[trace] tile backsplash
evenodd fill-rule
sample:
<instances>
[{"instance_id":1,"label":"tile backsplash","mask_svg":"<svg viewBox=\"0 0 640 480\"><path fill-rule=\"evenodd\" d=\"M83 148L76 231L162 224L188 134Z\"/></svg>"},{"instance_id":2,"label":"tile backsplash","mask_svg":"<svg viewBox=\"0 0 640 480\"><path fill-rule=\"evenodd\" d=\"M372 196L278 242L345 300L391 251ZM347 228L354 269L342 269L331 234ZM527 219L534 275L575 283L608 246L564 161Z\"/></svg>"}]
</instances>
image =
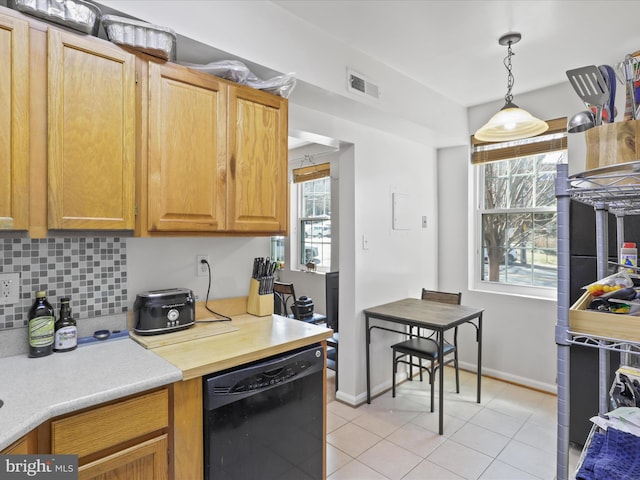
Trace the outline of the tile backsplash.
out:
<instances>
[{"instance_id":1,"label":"tile backsplash","mask_svg":"<svg viewBox=\"0 0 640 480\"><path fill-rule=\"evenodd\" d=\"M127 288L126 243L124 239L116 238L48 238L44 239L0 238L0 273L20 273L20 302L13 305L0 305L0 330L23 327L27 326L28 311L34 300L36 291L46 289L48 300L58 313L59 307L59 298L70 296L73 315L75 319L124 313L127 309Z\"/></svg>"}]
</instances>

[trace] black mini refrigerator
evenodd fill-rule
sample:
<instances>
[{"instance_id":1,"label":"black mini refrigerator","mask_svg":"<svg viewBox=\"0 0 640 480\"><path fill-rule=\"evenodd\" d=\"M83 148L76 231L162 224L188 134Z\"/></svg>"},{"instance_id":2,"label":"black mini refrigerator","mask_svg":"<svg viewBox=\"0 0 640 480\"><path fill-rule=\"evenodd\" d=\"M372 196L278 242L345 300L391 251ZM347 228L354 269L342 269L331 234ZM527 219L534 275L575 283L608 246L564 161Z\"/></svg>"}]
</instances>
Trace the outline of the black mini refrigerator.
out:
<instances>
[{"instance_id":1,"label":"black mini refrigerator","mask_svg":"<svg viewBox=\"0 0 640 480\"><path fill-rule=\"evenodd\" d=\"M322 480L324 433L323 427L324 383L324 349L320 344L207 376L203 378L204 428L204 471L206 480Z\"/></svg>"}]
</instances>

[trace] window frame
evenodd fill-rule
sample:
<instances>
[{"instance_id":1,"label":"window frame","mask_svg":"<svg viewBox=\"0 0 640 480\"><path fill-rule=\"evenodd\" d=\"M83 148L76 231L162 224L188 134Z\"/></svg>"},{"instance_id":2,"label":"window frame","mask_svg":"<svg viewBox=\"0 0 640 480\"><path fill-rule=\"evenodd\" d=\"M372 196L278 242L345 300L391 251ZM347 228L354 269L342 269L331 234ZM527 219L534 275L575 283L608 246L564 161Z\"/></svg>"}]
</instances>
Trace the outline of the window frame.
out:
<instances>
[{"instance_id":1,"label":"window frame","mask_svg":"<svg viewBox=\"0 0 640 480\"><path fill-rule=\"evenodd\" d=\"M331 227L331 197L332 193L331 188L331 179L329 175L302 181L295 184L297 191L296 232L297 234L296 242L297 246L296 251L291 253L296 255L296 268L300 270L309 270L302 258L302 252L306 249L305 244L310 244L312 248L315 243L312 236L310 241L306 241L304 224L307 222L328 222ZM328 193L328 203L329 215L307 216L303 216L304 210L304 185L313 182L321 180L327 183ZM329 237L329 243L322 242L324 248L328 248L329 252L329 265L318 264L312 271L325 273L331 270L330 260L332 239Z\"/></svg>"},{"instance_id":2,"label":"window frame","mask_svg":"<svg viewBox=\"0 0 640 480\"><path fill-rule=\"evenodd\" d=\"M517 285L486 280L482 279L484 256L484 245L482 225L482 215L488 213L514 213L521 212L534 213L557 212L557 207L532 207L508 209L484 209L484 203L485 185L484 168L482 164L497 161L507 161L521 157L526 157L559 150L566 150L565 156L569 157L566 142L566 118L548 121L551 130L538 137L548 136L550 140L540 142L539 146L533 145L515 146L511 143L506 143L505 148L498 146L492 151L479 153L476 149L479 145L488 145L472 137L471 163L469 167L469 212L469 230L468 273L468 287L470 291L501 294L546 300L557 300L557 287L551 287L527 285Z\"/></svg>"}]
</instances>

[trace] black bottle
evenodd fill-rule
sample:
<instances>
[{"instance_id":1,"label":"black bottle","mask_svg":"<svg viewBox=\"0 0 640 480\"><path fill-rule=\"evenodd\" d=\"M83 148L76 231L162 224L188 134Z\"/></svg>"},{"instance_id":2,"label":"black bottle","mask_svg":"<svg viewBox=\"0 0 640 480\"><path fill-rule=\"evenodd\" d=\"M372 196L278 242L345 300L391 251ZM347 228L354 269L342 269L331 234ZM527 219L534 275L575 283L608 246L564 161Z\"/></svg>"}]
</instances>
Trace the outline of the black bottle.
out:
<instances>
[{"instance_id":1,"label":"black bottle","mask_svg":"<svg viewBox=\"0 0 640 480\"><path fill-rule=\"evenodd\" d=\"M29 357L40 357L48 355L53 352L55 315L53 307L49 303L46 298L46 291L38 291L34 302L28 313Z\"/></svg>"},{"instance_id":2,"label":"black bottle","mask_svg":"<svg viewBox=\"0 0 640 480\"><path fill-rule=\"evenodd\" d=\"M55 328L54 351L59 352L64 352L74 350L77 346L77 332L76 321L71 317L70 298L66 297L60 299L61 305L59 318L55 324Z\"/></svg>"}]
</instances>

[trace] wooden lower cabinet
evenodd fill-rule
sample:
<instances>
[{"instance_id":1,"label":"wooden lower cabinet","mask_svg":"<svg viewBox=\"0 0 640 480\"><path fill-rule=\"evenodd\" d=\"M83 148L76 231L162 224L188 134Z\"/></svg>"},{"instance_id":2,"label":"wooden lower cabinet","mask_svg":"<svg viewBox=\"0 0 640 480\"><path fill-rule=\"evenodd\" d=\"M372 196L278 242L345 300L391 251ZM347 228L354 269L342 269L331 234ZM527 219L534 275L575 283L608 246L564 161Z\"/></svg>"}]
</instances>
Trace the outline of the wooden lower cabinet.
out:
<instances>
[{"instance_id":1,"label":"wooden lower cabinet","mask_svg":"<svg viewBox=\"0 0 640 480\"><path fill-rule=\"evenodd\" d=\"M21 438L5 449L0 452L0 454L11 455L33 454L37 453L37 436L36 429Z\"/></svg>"},{"instance_id":2,"label":"wooden lower cabinet","mask_svg":"<svg viewBox=\"0 0 640 480\"><path fill-rule=\"evenodd\" d=\"M175 480L184 479L204 479L203 436L203 400L202 377L197 377L192 379L179 382L173 384L173 428L174 476Z\"/></svg>"},{"instance_id":3,"label":"wooden lower cabinet","mask_svg":"<svg viewBox=\"0 0 640 480\"><path fill-rule=\"evenodd\" d=\"M168 444L167 435L165 434L82 466L79 469L79 480L117 480L121 479L132 480L164 480L168 478L168 469L167 454Z\"/></svg>"},{"instance_id":4,"label":"wooden lower cabinet","mask_svg":"<svg viewBox=\"0 0 640 480\"><path fill-rule=\"evenodd\" d=\"M114 479L141 480L152 479L164 480L169 478L169 460L171 456L169 444L170 427L169 416L169 388L163 388L85 410L52 420L41 430L50 436L49 446L50 454L78 454L79 478L105 480Z\"/></svg>"}]
</instances>

